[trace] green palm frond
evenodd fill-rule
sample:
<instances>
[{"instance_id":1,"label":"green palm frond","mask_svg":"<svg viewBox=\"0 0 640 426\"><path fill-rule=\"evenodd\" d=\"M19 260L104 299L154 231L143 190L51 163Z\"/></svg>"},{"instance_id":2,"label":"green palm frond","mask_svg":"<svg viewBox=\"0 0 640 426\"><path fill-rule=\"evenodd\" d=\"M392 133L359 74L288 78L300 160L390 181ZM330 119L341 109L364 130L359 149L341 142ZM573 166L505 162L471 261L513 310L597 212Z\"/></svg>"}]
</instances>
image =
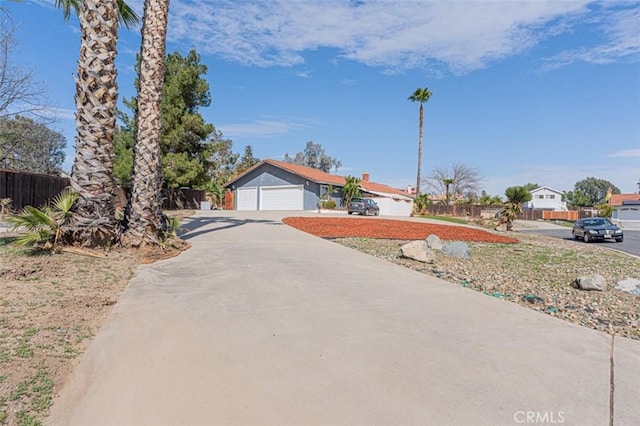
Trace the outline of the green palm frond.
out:
<instances>
[{"instance_id":1,"label":"green palm frond","mask_svg":"<svg viewBox=\"0 0 640 426\"><path fill-rule=\"evenodd\" d=\"M56 197L53 202L53 205L62 220L66 222L70 218L72 214L71 210L75 204L78 199L78 194L67 188Z\"/></svg>"},{"instance_id":2,"label":"green palm frond","mask_svg":"<svg viewBox=\"0 0 640 426\"><path fill-rule=\"evenodd\" d=\"M15 229L22 227L30 231L37 231L44 227L51 227L56 225L55 219L52 214L51 210L47 208L41 210L31 206L26 206L21 213L12 216L8 218L9 223L13 224Z\"/></svg>"},{"instance_id":3,"label":"green palm frond","mask_svg":"<svg viewBox=\"0 0 640 426\"><path fill-rule=\"evenodd\" d=\"M41 229L24 235L20 236L14 240L14 243L21 246L31 246L46 242L51 240L55 236L50 230L46 229Z\"/></svg>"},{"instance_id":4,"label":"green palm frond","mask_svg":"<svg viewBox=\"0 0 640 426\"><path fill-rule=\"evenodd\" d=\"M130 29L136 26L141 22L140 18L134 10L122 0L117 0L118 8L119 8L118 21ZM81 0L55 0L55 6L63 11L63 19L68 20L72 10L77 15L79 14L81 5Z\"/></svg>"}]
</instances>

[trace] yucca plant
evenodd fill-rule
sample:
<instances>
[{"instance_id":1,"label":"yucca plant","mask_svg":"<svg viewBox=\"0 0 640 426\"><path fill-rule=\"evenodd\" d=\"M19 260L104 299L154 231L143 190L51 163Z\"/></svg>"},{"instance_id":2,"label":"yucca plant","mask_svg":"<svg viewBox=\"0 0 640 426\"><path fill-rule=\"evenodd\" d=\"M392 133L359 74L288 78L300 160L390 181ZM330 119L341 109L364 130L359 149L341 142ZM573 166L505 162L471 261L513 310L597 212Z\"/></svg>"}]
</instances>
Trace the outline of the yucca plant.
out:
<instances>
[{"instance_id":1,"label":"yucca plant","mask_svg":"<svg viewBox=\"0 0 640 426\"><path fill-rule=\"evenodd\" d=\"M499 222L498 226L503 225L507 231L511 231L513 227L513 223L518 216L523 212L523 203L531 200L532 196L523 186L516 186L507 188L505 192L508 201L505 204L499 215Z\"/></svg>"},{"instance_id":2,"label":"yucca plant","mask_svg":"<svg viewBox=\"0 0 640 426\"><path fill-rule=\"evenodd\" d=\"M64 236L65 228L69 223L73 216L72 209L78 198L78 194L68 189L64 189L53 201L52 205L41 208L36 208L32 206L27 206L18 214L13 215L8 218L9 222L13 224L14 229L23 228L28 232L15 239L15 243L19 245L32 246L47 250L52 250L56 248Z\"/></svg>"}]
</instances>

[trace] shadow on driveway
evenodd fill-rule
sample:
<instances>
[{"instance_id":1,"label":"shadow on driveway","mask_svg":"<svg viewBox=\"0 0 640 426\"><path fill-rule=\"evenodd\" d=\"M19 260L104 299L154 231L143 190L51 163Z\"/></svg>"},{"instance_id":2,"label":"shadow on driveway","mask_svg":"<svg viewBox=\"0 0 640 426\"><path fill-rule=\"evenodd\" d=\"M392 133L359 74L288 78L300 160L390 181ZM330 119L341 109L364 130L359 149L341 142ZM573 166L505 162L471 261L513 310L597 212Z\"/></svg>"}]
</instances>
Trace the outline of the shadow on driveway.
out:
<instances>
[{"instance_id":1,"label":"shadow on driveway","mask_svg":"<svg viewBox=\"0 0 640 426\"><path fill-rule=\"evenodd\" d=\"M242 219L227 217L187 217L182 219L181 230L179 233L180 238L184 240L189 240L197 236L249 224L259 224L282 225L284 224L278 221L267 219ZM214 227L210 227L210 225L214 225Z\"/></svg>"}]
</instances>

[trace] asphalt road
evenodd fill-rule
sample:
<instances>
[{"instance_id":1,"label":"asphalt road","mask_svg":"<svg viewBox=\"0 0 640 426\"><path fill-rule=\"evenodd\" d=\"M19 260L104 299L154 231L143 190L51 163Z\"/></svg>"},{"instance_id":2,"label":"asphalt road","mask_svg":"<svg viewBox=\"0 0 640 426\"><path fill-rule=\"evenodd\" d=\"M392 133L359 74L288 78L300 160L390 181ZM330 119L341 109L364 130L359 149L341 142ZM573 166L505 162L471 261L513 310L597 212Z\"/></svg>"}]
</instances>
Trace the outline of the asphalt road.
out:
<instances>
[{"instance_id":1,"label":"asphalt road","mask_svg":"<svg viewBox=\"0 0 640 426\"><path fill-rule=\"evenodd\" d=\"M640 230L624 230L624 240L621 244L614 241L598 241L589 244L593 244L602 245L614 249L635 255L640 256ZM540 234L552 237L560 238L573 241L571 228L565 229L532 229L520 230L520 232L526 232ZM575 244L586 244L581 240L576 240Z\"/></svg>"}]
</instances>

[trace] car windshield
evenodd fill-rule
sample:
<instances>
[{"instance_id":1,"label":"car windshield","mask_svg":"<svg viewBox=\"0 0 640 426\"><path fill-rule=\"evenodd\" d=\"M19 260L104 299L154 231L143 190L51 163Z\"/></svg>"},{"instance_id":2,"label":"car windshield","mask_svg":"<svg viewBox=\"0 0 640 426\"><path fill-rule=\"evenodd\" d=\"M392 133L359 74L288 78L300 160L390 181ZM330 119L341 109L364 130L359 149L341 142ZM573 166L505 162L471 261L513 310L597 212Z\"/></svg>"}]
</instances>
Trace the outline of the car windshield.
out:
<instances>
[{"instance_id":1,"label":"car windshield","mask_svg":"<svg viewBox=\"0 0 640 426\"><path fill-rule=\"evenodd\" d=\"M596 227L609 226L613 224L608 220L606 219L593 219L595 220L591 220L585 221L585 226L594 227Z\"/></svg>"}]
</instances>

